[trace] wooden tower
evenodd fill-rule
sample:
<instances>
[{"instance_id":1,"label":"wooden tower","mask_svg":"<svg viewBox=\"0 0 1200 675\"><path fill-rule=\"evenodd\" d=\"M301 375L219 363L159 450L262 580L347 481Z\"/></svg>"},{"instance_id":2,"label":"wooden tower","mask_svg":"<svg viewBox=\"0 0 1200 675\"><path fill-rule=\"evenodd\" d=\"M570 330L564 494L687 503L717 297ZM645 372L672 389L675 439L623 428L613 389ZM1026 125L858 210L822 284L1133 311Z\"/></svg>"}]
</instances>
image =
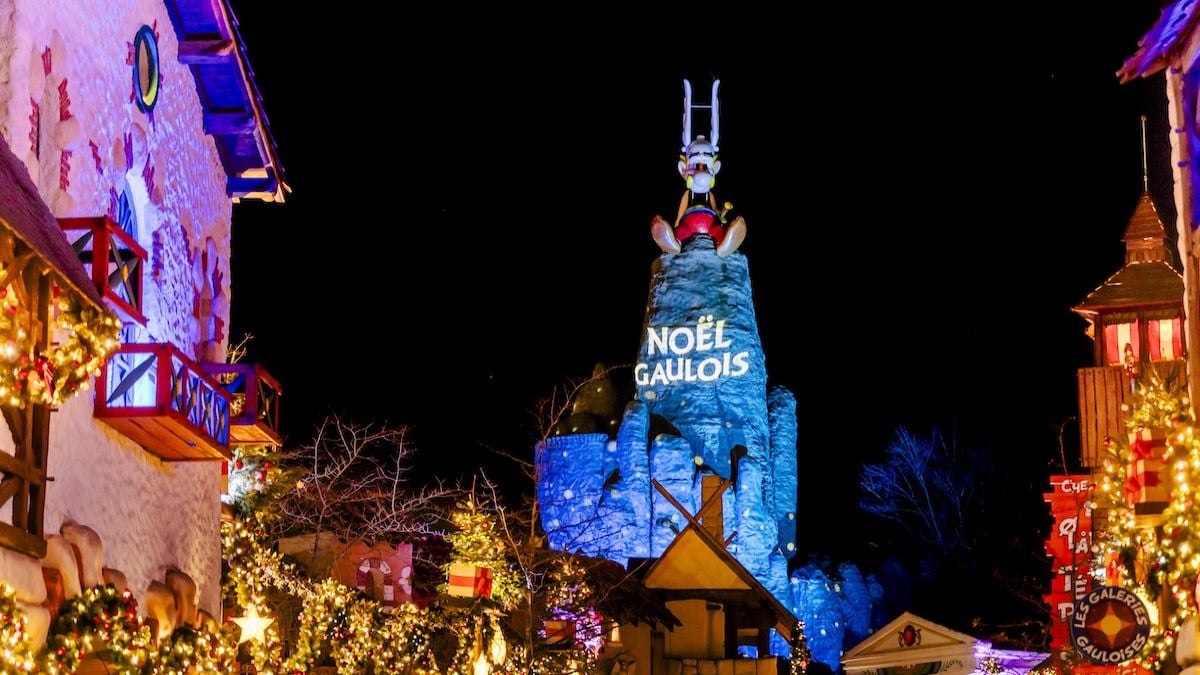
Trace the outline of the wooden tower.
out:
<instances>
[{"instance_id":1,"label":"wooden tower","mask_svg":"<svg viewBox=\"0 0 1200 675\"><path fill-rule=\"evenodd\" d=\"M1182 326L1184 285L1182 276L1173 266L1166 242L1165 229L1148 192L1144 191L1123 235L1126 252L1124 265L1072 309L1089 322L1088 333L1094 339L1094 366L1078 370L1081 444L1081 460L1084 467L1096 467L1102 460L1106 439L1126 433L1121 407L1132 379L1151 368L1166 373L1170 368L1182 371L1187 347Z\"/></svg>"}]
</instances>

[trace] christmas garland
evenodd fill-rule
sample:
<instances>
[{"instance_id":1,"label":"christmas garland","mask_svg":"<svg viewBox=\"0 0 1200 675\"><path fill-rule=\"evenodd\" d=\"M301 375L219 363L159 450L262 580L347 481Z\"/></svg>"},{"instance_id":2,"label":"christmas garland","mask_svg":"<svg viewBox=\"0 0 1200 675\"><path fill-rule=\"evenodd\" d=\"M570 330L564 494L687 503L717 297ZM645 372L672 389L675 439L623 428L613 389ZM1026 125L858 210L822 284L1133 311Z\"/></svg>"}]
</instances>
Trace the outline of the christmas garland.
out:
<instances>
[{"instance_id":1,"label":"christmas garland","mask_svg":"<svg viewBox=\"0 0 1200 675\"><path fill-rule=\"evenodd\" d=\"M265 596L270 587L302 600L298 632L290 653L285 658L278 633L273 626L267 628L265 641L252 643L250 649L251 661L260 672L307 672L327 654L336 662L339 674L351 675L368 671L372 665L376 672L398 672L427 675L440 672L433 659L430 635L443 625L432 612L407 605L394 612L385 612L379 604L358 592L332 580L313 582L278 553L263 544L264 527L253 515L223 525L223 542L227 560L231 563L229 581L239 605L256 607L265 612ZM330 654L322 653L322 645L330 644Z\"/></svg>"},{"instance_id":2,"label":"christmas garland","mask_svg":"<svg viewBox=\"0 0 1200 675\"><path fill-rule=\"evenodd\" d=\"M32 672L37 664L29 644L29 637L26 631L27 624L25 615L16 602L14 590L4 582L0 582L0 655L0 672L7 673Z\"/></svg>"},{"instance_id":3,"label":"christmas garland","mask_svg":"<svg viewBox=\"0 0 1200 675\"><path fill-rule=\"evenodd\" d=\"M67 334L63 343L37 350L29 320L29 309L21 306L19 295L10 284L0 286L0 400L21 408L28 403L59 406L80 390L88 388L88 383L119 343L120 321L109 311L86 304L73 293L60 294L56 302L57 313L56 327ZM8 270L0 267L0 285L8 279Z\"/></svg>"},{"instance_id":4,"label":"christmas garland","mask_svg":"<svg viewBox=\"0 0 1200 675\"><path fill-rule=\"evenodd\" d=\"M64 603L48 634L45 645L35 653L29 642L26 617L15 601L13 589L0 584L0 673L47 673L51 675L66 675L75 671L89 655L101 658L119 673L146 675L177 675L228 672L232 666L234 650L231 632L224 628L218 633L184 626L177 629L159 645L155 645L149 629L138 616L136 603L129 591L119 591L111 585L90 588Z\"/></svg>"}]
</instances>

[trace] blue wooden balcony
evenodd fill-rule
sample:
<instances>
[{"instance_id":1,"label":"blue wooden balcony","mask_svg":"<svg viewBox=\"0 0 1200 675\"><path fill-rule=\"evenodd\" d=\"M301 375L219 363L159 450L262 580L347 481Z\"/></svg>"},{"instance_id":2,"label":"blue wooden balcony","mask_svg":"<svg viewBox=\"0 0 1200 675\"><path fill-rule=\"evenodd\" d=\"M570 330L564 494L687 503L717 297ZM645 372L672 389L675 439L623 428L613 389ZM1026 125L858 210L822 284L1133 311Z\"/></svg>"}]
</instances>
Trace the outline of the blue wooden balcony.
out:
<instances>
[{"instance_id":1,"label":"blue wooden balcony","mask_svg":"<svg viewBox=\"0 0 1200 675\"><path fill-rule=\"evenodd\" d=\"M141 445L148 451L166 461L229 460L231 395L198 365L171 344L128 344L122 346L106 365L97 378L95 416Z\"/></svg>"}]
</instances>

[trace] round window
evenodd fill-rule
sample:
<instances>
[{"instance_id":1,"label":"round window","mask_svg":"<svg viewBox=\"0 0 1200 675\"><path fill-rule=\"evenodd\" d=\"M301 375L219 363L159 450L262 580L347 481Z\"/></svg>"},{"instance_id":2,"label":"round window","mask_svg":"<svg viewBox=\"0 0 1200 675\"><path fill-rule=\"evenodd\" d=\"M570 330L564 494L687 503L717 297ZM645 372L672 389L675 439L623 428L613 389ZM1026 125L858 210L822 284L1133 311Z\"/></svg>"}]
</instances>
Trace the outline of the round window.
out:
<instances>
[{"instance_id":1,"label":"round window","mask_svg":"<svg viewBox=\"0 0 1200 675\"><path fill-rule=\"evenodd\" d=\"M150 112L154 107L158 99L160 78L159 67L159 57L156 39L152 28L148 26L142 26L137 32L134 39L134 56L133 77L135 100L140 110L144 112Z\"/></svg>"}]
</instances>

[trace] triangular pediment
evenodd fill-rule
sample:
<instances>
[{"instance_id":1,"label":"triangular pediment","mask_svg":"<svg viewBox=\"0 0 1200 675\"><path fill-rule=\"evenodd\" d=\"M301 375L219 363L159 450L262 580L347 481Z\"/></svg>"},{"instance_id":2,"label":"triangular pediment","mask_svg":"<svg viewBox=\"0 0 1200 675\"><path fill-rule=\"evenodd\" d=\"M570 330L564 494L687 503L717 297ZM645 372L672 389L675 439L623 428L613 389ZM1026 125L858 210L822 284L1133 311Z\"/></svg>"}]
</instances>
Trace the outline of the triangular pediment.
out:
<instances>
[{"instance_id":1,"label":"triangular pediment","mask_svg":"<svg viewBox=\"0 0 1200 675\"><path fill-rule=\"evenodd\" d=\"M730 563L732 557L719 555L709 543L705 541L695 528L688 527L681 532L651 569L643 581L645 587L653 589L678 589L751 590L750 586Z\"/></svg>"},{"instance_id":2,"label":"triangular pediment","mask_svg":"<svg viewBox=\"0 0 1200 675\"><path fill-rule=\"evenodd\" d=\"M873 668L893 666L903 666L931 662L942 662L956 658L972 659L977 639L910 613L906 612L848 651L842 659L844 667L848 670L869 666Z\"/></svg>"}]
</instances>

